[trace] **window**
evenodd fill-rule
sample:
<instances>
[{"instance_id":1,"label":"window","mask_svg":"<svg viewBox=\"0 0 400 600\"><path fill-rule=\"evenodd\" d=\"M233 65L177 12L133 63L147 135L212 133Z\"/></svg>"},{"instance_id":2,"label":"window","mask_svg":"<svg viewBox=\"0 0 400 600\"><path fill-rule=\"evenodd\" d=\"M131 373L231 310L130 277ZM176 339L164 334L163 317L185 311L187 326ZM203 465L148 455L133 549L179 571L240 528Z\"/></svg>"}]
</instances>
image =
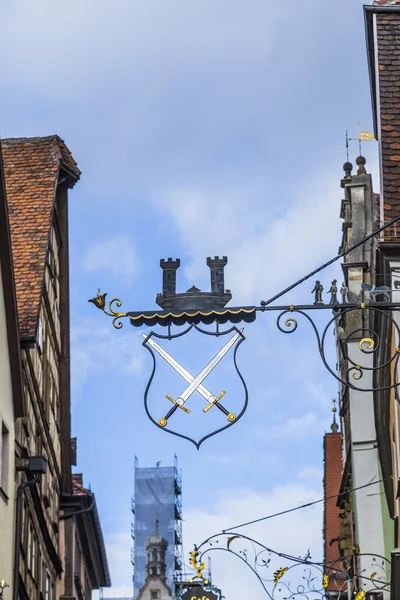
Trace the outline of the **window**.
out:
<instances>
[{"instance_id":1,"label":"window","mask_svg":"<svg viewBox=\"0 0 400 600\"><path fill-rule=\"evenodd\" d=\"M28 528L27 549L27 564L28 570L31 570L32 566L32 556L33 536L33 527L31 523L29 523Z\"/></svg>"},{"instance_id":2,"label":"window","mask_svg":"<svg viewBox=\"0 0 400 600\"><path fill-rule=\"evenodd\" d=\"M9 431L7 427L3 421L0 421L1 432L0 441L0 487L4 494L7 494L8 487L9 469L9 446L10 442L9 437Z\"/></svg>"},{"instance_id":3,"label":"window","mask_svg":"<svg viewBox=\"0 0 400 600\"><path fill-rule=\"evenodd\" d=\"M81 577L81 551L79 543L78 538L79 537L75 536L75 554L74 571L75 575L79 577L79 580Z\"/></svg>"},{"instance_id":4,"label":"window","mask_svg":"<svg viewBox=\"0 0 400 600\"><path fill-rule=\"evenodd\" d=\"M39 352L42 353L43 343L43 326L41 318L39 316L38 329L38 340L37 340Z\"/></svg>"},{"instance_id":5,"label":"window","mask_svg":"<svg viewBox=\"0 0 400 600\"><path fill-rule=\"evenodd\" d=\"M45 600L51 600L52 584L50 574L47 570L46 572L45 591Z\"/></svg>"},{"instance_id":6,"label":"window","mask_svg":"<svg viewBox=\"0 0 400 600\"><path fill-rule=\"evenodd\" d=\"M150 591L150 598L153 599L160 599L161 597L161 590L157 589L154 589Z\"/></svg>"}]
</instances>

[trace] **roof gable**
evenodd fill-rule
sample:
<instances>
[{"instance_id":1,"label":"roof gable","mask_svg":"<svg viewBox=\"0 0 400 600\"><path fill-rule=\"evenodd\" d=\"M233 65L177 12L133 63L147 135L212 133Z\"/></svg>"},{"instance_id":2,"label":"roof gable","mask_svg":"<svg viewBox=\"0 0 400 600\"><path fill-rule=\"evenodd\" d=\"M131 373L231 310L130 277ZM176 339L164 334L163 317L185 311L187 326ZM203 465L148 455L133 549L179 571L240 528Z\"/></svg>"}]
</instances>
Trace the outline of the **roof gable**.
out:
<instances>
[{"instance_id":1,"label":"roof gable","mask_svg":"<svg viewBox=\"0 0 400 600\"><path fill-rule=\"evenodd\" d=\"M2 141L4 169L8 205L17 300L20 334L21 339L35 338L38 321L48 242L52 219L55 196L61 169L67 174L67 186L71 188L80 176L80 172L69 150L61 139L56 135L42 138L20 138L6 139Z\"/></svg>"}]
</instances>

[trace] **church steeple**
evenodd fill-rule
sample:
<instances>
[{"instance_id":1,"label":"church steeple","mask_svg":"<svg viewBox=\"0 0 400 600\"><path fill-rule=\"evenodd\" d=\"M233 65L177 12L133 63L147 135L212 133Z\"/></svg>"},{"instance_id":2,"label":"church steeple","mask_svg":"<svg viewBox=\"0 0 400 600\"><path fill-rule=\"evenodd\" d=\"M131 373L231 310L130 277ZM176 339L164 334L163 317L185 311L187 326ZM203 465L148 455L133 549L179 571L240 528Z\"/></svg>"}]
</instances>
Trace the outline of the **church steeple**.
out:
<instances>
[{"instance_id":1,"label":"church steeple","mask_svg":"<svg viewBox=\"0 0 400 600\"><path fill-rule=\"evenodd\" d=\"M159 521L156 519L154 535L149 538L145 544L147 555L147 564L146 568L147 572L147 576L153 577L156 576L165 578L166 572L166 563L165 558L168 542L159 535Z\"/></svg>"}]
</instances>

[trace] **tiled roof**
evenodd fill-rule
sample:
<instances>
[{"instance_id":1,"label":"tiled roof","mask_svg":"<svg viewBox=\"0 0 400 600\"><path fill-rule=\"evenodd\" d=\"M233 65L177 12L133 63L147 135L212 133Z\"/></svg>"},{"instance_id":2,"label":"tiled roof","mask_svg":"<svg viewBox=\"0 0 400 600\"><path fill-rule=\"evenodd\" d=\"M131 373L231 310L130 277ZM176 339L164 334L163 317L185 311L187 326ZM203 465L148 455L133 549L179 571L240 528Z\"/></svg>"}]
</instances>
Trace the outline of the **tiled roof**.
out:
<instances>
[{"instance_id":1,"label":"tiled roof","mask_svg":"<svg viewBox=\"0 0 400 600\"><path fill-rule=\"evenodd\" d=\"M91 491L83 486L83 475L81 474L72 474L72 494L75 495L86 495L91 494Z\"/></svg>"},{"instance_id":2,"label":"tiled roof","mask_svg":"<svg viewBox=\"0 0 400 600\"><path fill-rule=\"evenodd\" d=\"M74 159L63 141L57 135L47 137L4 139L2 143L4 168L11 234L20 334L21 338L35 338L39 313L48 241L58 178L60 169L66 170L70 180L70 188L79 178L80 172Z\"/></svg>"},{"instance_id":3,"label":"tiled roof","mask_svg":"<svg viewBox=\"0 0 400 600\"><path fill-rule=\"evenodd\" d=\"M400 4L400 0L375 0L373 3L373 5L395 5Z\"/></svg>"},{"instance_id":4,"label":"tiled roof","mask_svg":"<svg viewBox=\"0 0 400 600\"><path fill-rule=\"evenodd\" d=\"M324 510L324 554L325 568L330 576L331 582L328 588L330 590L336 590L337 588L334 582L334 578L328 566L338 569L338 565L337 560L340 555L339 544L339 540L341 532L341 527L340 510L337 506L337 499L335 495L339 494L342 476L342 457L341 434L337 432L325 434L324 443L324 493L325 497Z\"/></svg>"},{"instance_id":5,"label":"tiled roof","mask_svg":"<svg viewBox=\"0 0 400 600\"><path fill-rule=\"evenodd\" d=\"M380 13L376 14L377 32L379 87L380 98L377 103L381 124L379 134L381 142L382 154L382 167L384 210L384 221L387 222L400 214L400 82L400 37L398 33L400 29L400 10L389 13ZM383 5L400 4L400 0L396 2L379 2Z\"/></svg>"}]
</instances>

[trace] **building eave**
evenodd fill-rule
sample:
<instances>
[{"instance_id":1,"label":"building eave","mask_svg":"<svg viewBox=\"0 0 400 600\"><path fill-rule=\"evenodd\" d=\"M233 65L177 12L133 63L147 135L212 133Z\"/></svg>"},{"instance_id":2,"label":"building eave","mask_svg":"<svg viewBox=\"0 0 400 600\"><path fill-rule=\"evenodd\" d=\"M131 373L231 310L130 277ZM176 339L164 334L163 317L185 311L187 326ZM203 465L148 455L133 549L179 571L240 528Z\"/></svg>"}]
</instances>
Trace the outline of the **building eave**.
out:
<instances>
[{"instance_id":1,"label":"building eave","mask_svg":"<svg viewBox=\"0 0 400 600\"><path fill-rule=\"evenodd\" d=\"M105 545L101 527L99 515L95 501L94 494L63 494L61 497L61 508L66 514L88 509L94 503L92 508L86 512L79 514L75 517L77 525L82 534L85 538L88 551L92 565L92 570L96 590L103 587L111 587L111 582Z\"/></svg>"}]
</instances>

